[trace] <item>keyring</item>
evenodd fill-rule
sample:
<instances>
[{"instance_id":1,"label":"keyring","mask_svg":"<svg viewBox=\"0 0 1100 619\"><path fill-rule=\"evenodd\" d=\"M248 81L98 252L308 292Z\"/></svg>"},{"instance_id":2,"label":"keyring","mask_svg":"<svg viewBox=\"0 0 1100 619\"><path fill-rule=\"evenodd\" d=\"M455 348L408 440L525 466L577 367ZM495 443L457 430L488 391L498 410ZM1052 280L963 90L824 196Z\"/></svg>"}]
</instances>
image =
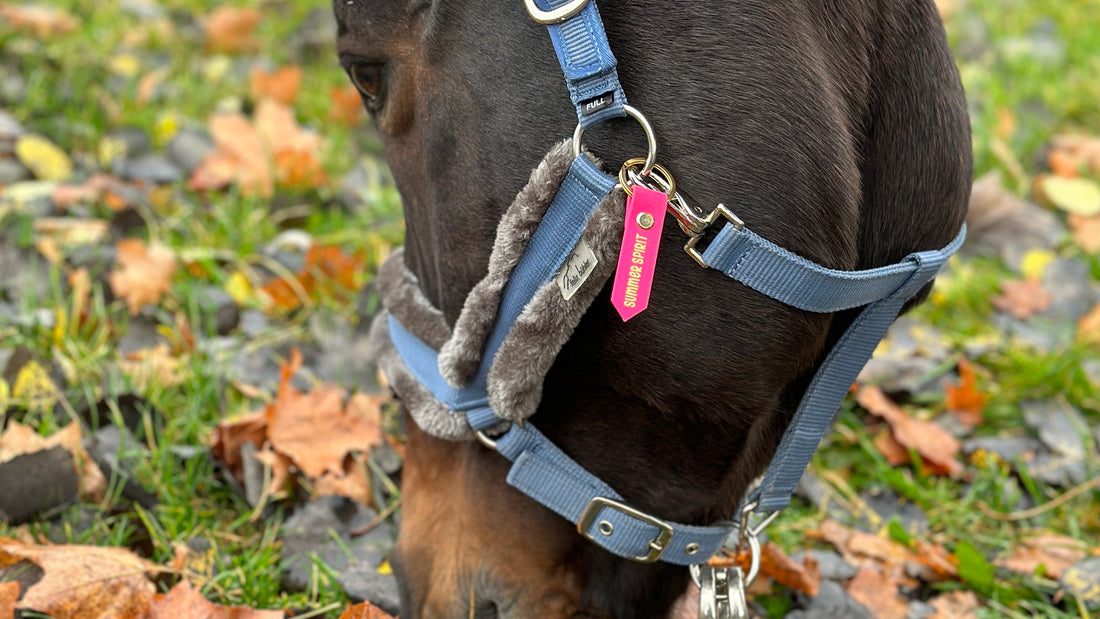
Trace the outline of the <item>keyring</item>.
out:
<instances>
[{"instance_id":1,"label":"keyring","mask_svg":"<svg viewBox=\"0 0 1100 619\"><path fill-rule=\"evenodd\" d=\"M641 171L642 176L648 176L656 163L657 147L657 141L652 127L647 119L640 111L633 107L628 105L623 105L622 108L626 114L637 121L642 127L646 135L648 151L644 166ZM581 141L584 131L583 125L578 123L573 135L573 148L575 157L580 155L581 151Z\"/></svg>"},{"instance_id":2,"label":"keyring","mask_svg":"<svg viewBox=\"0 0 1100 619\"><path fill-rule=\"evenodd\" d=\"M676 192L676 182L671 173L664 166L654 163L652 172L644 178L634 171L634 167L644 164L645 160L640 158L633 158L626 161L621 168L618 176L619 180L619 185L627 196L632 196L631 185L636 184L643 184L649 188L661 191L672 197ZM651 181L656 187L651 186L647 181Z\"/></svg>"}]
</instances>

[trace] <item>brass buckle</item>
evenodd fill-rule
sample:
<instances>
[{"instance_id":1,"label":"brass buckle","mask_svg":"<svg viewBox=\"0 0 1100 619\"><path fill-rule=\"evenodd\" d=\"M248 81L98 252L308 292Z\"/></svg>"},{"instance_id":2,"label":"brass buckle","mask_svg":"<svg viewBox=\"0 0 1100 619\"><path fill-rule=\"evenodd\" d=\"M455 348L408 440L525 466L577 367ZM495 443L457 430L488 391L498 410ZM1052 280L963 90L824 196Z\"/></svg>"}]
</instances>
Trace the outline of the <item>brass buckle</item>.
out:
<instances>
[{"instance_id":1,"label":"brass buckle","mask_svg":"<svg viewBox=\"0 0 1100 619\"><path fill-rule=\"evenodd\" d=\"M718 204L712 212L707 216L703 222L702 230L696 233L693 233L685 245L684 250L704 268L709 268L704 260L702 255L695 247L705 234L706 230L715 222L720 215L739 230L744 229L744 222L723 204Z\"/></svg>"},{"instance_id":2,"label":"brass buckle","mask_svg":"<svg viewBox=\"0 0 1100 619\"><path fill-rule=\"evenodd\" d=\"M650 563L656 562L661 556L667 547L673 536L674 530L670 524L617 501L601 497L595 497L587 505L577 525L577 529L580 534L591 541L596 542L595 537L589 534L588 530L595 521L600 511L604 508L610 508L631 517L653 526L659 529L658 535L649 542L648 551L646 555L631 558L637 562Z\"/></svg>"},{"instance_id":3,"label":"brass buckle","mask_svg":"<svg viewBox=\"0 0 1100 619\"><path fill-rule=\"evenodd\" d=\"M524 0L525 7L531 19L537 23L544 25L550 25L564 21L577 14L586 6L589 0L575 0L555 9L547 11L542 10L535 4L534 0Z\"/></svg>"}]
</instances>

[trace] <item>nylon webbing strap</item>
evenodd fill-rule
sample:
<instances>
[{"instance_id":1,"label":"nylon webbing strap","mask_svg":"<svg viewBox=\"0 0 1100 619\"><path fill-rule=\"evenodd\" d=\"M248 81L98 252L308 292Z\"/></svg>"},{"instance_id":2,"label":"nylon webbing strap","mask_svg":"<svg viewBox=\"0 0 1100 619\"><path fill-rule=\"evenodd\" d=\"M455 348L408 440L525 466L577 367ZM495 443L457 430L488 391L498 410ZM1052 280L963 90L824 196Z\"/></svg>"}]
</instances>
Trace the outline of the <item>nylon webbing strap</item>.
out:
<instances>
[{"instance_id":1,"label":"nylon webbing strap","mask_svg":"<svg viewBox=\"0 0 1100 619\"><path fill-rule=\"evenodd\" d=\"M557 56L564 73L571 99L576 108L579 123L586 128L612 117L620 117L626 115L622 108L627 102L618 78L616 67L617 62L611 50L595 1L589 1L579 13L561 22L547 26ZM566 4L572 0L535 0L536 5L543 10L552 10Z\"/></svg>"},{"instance_id":2,"label":"nylon webbing strap","mask_svg":"<svg viewBox=\"0 0 1100 619\"><path fill-rule=\"evenodd\" d=\"M905 303L936 275L949 258L961 245L965 237L965 225L949 246L939 250L915 253L898 263L882 268L854 272L831 270L809 262L766 241L746 230L727 225L702 256L708 265L757 290L793 306L811 311L830 312L869 303L829 353L808 388L765 474L763 482L748 500L756 512L772 512L785 507L846 394ZM852 298L848 302L837 290Z\"/></svg>"}]
</instances>

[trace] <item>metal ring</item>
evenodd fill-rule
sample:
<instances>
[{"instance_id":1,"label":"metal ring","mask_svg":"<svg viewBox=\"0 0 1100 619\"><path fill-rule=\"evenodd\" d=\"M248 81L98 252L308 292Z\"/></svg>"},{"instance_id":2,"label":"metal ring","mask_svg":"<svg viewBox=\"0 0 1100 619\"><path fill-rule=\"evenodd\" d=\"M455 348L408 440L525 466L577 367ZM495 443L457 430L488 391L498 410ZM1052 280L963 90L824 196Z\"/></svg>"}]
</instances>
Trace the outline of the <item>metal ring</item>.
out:
<instances>
[{"instance_id":1,"label":"metal ring","mask_svg":"<svg viewBox=\"0 0 1100 619\"><path fill-rule=\"evenodd\" d=\"M749 571L745 578L744 582L746 587L752 583L758 575L761 567L761 545L758 537L754 535L750 535L747 539L751 555ZM691 575L693 580L697 586L701 586L699 575L699 571L702 566L697 564L689 565Z\"/></svg>"},{"instance_id":2,"label":"metal ring","mask_svg":"<svg viewBox=\"0 0 1100 619\"><path fill-rule=\"evenodd\" d=\"M534 0L524 0L525 7L530 18L537 23L544 25L550 25L564 21L580 12L587 4L589 0L575 0L555 9L545 11L541 9L535 4Z\"/></svg>"},{"instance_id":3,"label":"metal ring","mask_svg":"<svg viewBox=\"0 0 1100 619\"><path fill-rule=\"evenodd\" d=\"M497 442L494 440L489 438L483 431L475 430L474 435L478 442L490 450L497 451Z\"/></svg>"},{"instance_id":4,"label":"metal ring","mask_svg":"<svg viewBox=\"0 0 1100 619\"><path fill-rule=\"evenodd\" d=\"M621 168L618 176L619 182L616 187L621 188L627 196L631 196L633 191L629 188L633 184L646 184L642 181L651 180L657 185L656 189L647 183L646 186L666 193L671 201L676 192L676 182L669 170L659 164L654 164L650 173L643 178L641 174L634 172L633 167L641 165L646 161L638 157L626 160Z\"/></svg>"},{"instance_id":5,"label":"metal ring","mask_svg":"<svg viewBox=\"0 0 1100 619\"><path fill-rule=\"evenodd\" d=\"M623 105L623 111L629 116L637 121L642 127L646 135L648 152L642 172L642 176L648 176L656 163L657 149L657 141L652 126L646 118L640 111L633 107L628 105ZM578 123L573 135L573 148L575 157L580 155L581 149L581 141L584 131L583 126Z\"/></svg>"}]
</instances>

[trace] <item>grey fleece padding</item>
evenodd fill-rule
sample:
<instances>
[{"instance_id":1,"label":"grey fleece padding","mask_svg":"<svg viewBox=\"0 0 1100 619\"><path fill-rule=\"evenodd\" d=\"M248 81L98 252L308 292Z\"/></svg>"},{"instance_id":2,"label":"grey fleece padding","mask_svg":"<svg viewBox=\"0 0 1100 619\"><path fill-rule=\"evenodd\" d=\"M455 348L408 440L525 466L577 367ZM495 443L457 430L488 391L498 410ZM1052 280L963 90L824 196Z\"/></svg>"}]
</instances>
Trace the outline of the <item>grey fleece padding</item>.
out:
<instances>
[{"instance_id":1,"label":"grey fleece padding","mask_svg":"<svg viewBox=\"0 0 1100 619\"><path fill-rule=\"evenodd\" d=\"M502 217L486 276L470 291L452 334L441 314L420 291L416 277L407 270L400 250L389 257L380 269L376 282L385 306L409 331L440 352L440 373L457 388L465 385L475 376L485 342L494 323L504 287L573 161L571 141L566 140L553 148L531 176L529 182ZM500 348L488 375L488 399L495 412L504 419L523 420L534 414L541 399L543 381L556 356L614 270L623 229L624 195L615 191L598 205L582 236L597 258L597 266L570 300L565 300L554 280L543 286L526 306ZM384 314L372 324L371 339L377 343L379 366L421 429L437 437L456 441L473 437L462 415L455 415L414 378L391 343Z\"/></svg>"},{"instance_id":2,"label":"grey fleece padding","mask_svg":"<svg viewBox=\"0 0 1100 619\"><path fill-rule=\"evenodd\" d=\"M442 376L454 386L460 387L468 383L476 374L484 345L496 317L502 292L521 256L567 173L573 158L571 140L566 140L554 146L531 174L528 183L519 193L500 221L486 276L472 289L456 322L453 337L440 349L440 368Z\"/></svg>"}]
</instances>

